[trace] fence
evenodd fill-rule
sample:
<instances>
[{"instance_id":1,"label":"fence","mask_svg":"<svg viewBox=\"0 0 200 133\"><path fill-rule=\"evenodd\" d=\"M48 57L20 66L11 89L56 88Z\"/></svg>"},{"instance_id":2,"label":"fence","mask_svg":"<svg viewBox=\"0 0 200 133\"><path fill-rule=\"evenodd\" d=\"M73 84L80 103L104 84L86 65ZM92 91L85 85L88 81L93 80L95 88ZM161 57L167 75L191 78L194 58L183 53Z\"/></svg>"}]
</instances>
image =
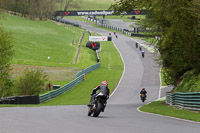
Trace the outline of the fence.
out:
<instances>
[{"instance_id":1,"label":"fence","mask_svg":"<svg viewBox=\"0 0 200 133\"><path fill-rule=\"evenodd\" d=\"M76 74L76 78L80 76L81 75L86 74L90 72L99 68L100 68L100 63L98 63L96 64L91 66L83 70Z\"/></svg>"},{"instance_id":2,"label":"fence","mask_svg":"<svg viewBox=\"0 0 200 133\"><path fill-rule=\"evenodd\" d=\"M63 24L68 24L78 27L79 27L81 26L77 23L71 22L59 17L54 18L52 19L58 22L65 23Z\"/></svg>"},{"instance_id":3,"label":"fence","mask_svg":"<svg viewBox=\"0 0 200 133\"><path fill-rule=\"evenodd\" d=\"M80 83L84 80L84 74L86 74L90 72L99 68L100 68L100 63L98 63L96 64L91 66L87 68L76 74L76 78L72 81L64 86L58 89L42 95L39 97L40 103L47 101L57 96L58 96L71 89Z\"/></svg>"},{"instance_id":4,"label":"fence","mask_svg":"<svg viewBox=\"0 0 200 133\"><path fill-rule=\"evenodd\" d=\"M200 92L183 93L178 92L176 93L171 93L167 92L166 99L166 103L173 106L179 107L184 109L193 110L199 110L200 112Z\"/></svg>"}]
</instances>

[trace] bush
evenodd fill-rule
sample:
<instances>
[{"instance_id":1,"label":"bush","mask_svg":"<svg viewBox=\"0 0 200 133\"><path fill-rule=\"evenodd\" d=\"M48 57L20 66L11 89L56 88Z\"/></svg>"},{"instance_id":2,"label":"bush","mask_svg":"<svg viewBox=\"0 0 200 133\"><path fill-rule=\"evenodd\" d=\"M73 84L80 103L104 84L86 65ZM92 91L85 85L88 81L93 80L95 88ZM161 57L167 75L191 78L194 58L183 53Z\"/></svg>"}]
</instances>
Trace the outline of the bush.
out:
<instances>
[{"instance_id":1,"label":"bush","mask_svg":"<svg viewBox=\"0 0 200 133\"><path fill-rule=\"evenodd\" d=\"M10 75L9 73L11 69L10 62L11 62L14 51L13 50L12 40L12 36L8 33L4 31L4 28L3 30L1 26L0 28L0 98L5 97L10 95L9 92L10 88L11 90L12 84L12 83L10 79Z\"/></svg>"},{"instance_id":2,"label":"bush","mask_svg":"<svg viewBox=\"0 0 200 133\"><path fill-rule=\"evenodd\" d=\"M37 95L42 92L46 90L48 88L44 86L48 80L48 78L47 74L40 69L36 69L32 70L33 69L26 68L24 71L22 76L16 81L16 85L15 85L17 93L17 95Z\"/></svg>"},{"instance_id":3,"label":"bush","mask_svg":"<svg viewBox=\"0 0 200 133\"><path fill-rule=\"evenodd\" d=\"M191 70L185 73L181 78L180 82L177 87L174 91L179 92L200 92L200 75L199 71L198 71L194 69L195 70Z\"/></svg>"}]
</instances>

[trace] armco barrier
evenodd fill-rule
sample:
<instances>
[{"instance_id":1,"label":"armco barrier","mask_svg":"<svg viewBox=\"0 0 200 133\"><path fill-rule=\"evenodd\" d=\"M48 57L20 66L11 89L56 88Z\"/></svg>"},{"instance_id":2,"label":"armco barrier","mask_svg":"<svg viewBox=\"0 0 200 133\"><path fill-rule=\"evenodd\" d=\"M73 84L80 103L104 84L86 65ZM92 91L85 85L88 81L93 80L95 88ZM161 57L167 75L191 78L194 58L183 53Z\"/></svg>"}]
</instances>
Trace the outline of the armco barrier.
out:
<instances>
[{"instance_id":1,"label":"armco barrier","mask_svg":"<svg viewBox=\"0 0 200 133\"><path fill-rule=\"evenodd\" d=\"M40 103L47 101L62 94L67 91L71 89L77 85L84 80L84 74L86 74L98 68L100 68L100 63L99 63L97 64L96 64L87 68L76 74L76 78L72 81L64 86L60 88L50 92L42 95L39 97Z\"/></svg>"},{"instance_id":2,"label":"armco barrier","mask_svg":"<svg viewBox=\"0 0 200 133\"><path fill-rule=\"evenodd\" d=\"M100 68L100 62L87 68L76 74L76 77L80 77L79 76L84 74L85 73L86 74L96 69Z\"/></svg>"},{"instance_id":3,"label":"armco barrier","mask_svg":"<svg viewBox=\"0 0 200 133\"><path fill-rule=\"evenodd\" d=\"M200 110L200 92L183 93L179 92L175 93L171 93L167 92L166 97L166 103L173 106L179 107L184 109L193 110Z\"/></svg>"}]
</instances>

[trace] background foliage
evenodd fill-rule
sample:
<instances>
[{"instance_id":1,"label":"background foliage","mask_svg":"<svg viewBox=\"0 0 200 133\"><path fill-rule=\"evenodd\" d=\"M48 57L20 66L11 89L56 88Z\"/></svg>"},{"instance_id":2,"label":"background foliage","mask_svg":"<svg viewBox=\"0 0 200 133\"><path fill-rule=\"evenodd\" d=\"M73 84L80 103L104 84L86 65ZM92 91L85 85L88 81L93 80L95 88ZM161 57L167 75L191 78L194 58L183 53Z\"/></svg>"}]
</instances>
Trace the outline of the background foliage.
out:
<instances>
[{"instance_id":1,"label":"background foliage","mask_svg":"<svg viewBox=\"0 0 200 133\"><path fill-rule=\"evenodd\" d=\"M10 79L10 75L9 73L11 69L11 67L10 63L14 52L13 49L12 40L12 36L8 33L3 30L1 26L0 29L0 98L5 96L9 95L9 89L11 88L12 84L11 80Z\"/></svg>"},{"instance_id":2,"label":"background foliage","mask_svg":"<svg viewBox=\"0 0 200 133\"><path fill-rule=\"evenodd\" d=\"M48 81L48 77L45 72L42 71L44 70L38 69L32 69L26 68L24 71L22 76L18 79L17 80L15 85L17 94L15 94L20 96L23 95L38 95L42 92L47 91L45 90L49 90L49 87L47 86L45 86L47 81Z\"/></svg>"}]
</instances>

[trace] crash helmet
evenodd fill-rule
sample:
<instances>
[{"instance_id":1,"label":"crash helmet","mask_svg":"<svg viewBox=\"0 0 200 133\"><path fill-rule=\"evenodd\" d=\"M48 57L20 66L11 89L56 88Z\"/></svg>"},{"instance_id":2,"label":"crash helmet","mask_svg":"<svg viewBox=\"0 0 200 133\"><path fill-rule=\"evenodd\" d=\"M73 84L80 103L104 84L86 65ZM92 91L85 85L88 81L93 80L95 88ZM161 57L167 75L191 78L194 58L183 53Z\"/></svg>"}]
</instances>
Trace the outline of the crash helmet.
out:
<instances>
[{"instance_id":1,"label":"crash helmet","mask_svg":"<svg viewBox=\"0 0 200 133\"><path fill-rule=\"evenodd\" d=\"M107 85L108 83L105 79L103 82L102 80L102 85Z\"/></svg>"}]
</instances>

